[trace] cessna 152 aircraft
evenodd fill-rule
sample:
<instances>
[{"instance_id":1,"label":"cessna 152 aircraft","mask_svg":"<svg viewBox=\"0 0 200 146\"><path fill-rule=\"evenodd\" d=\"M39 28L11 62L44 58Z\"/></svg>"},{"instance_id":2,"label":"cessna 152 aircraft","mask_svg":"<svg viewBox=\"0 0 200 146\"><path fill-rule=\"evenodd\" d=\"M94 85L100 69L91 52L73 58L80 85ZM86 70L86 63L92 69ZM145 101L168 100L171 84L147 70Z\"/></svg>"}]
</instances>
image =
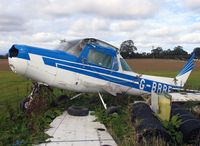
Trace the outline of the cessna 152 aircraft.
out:
<instances>
[{"instance_id":1,"label":"cessna 152 aircraft","mask_svg":"<svg viewBox=\"0 0 200 146\"><path fill-rule=\"evenodd\" d=\"M81 92L94 92L98 93L106 109L105 104L100 93L103 92L107 92L113 95L124 93L134 95L151 94L151 92L170 92L174 89L178 90L183 88L194 66L193 61L195 56L194 52L189 60L175 78L153 76L134 73L120 54L118 48L100 40L92 38L87 38L81 40L63 41L57 49L51 50L24 45L13 45L9 51L8 60L9 58L9 65L13 72L17 73L44 85Z\"/></svg>"}]
</instances>

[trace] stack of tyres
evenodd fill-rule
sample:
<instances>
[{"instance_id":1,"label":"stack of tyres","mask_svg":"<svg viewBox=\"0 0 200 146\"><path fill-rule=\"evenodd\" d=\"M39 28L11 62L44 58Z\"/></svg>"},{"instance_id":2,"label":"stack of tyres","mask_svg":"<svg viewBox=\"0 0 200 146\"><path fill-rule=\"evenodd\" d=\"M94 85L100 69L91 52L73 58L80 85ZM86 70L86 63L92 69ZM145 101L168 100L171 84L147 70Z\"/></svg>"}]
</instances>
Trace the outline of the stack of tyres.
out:
<instances>
[{"instance_id":1,"label":"stack of tyres","mask_svg":"<svg viewBox=\"0 0 200 146\"><path fill-rule=\"evenodd\" d=\"M193 115L185 109L180 106L181 105L176 104L172 104L171 115L171 117L175 115L178 115L181 119L180 131L182 132L183 136L183 141L187 143L193 143L200 144L200 120Z\"/></svg>"},{"instance_id":2,"label":"stack of tyres","mask_svg":"<svg viewBox=\"0 0 200 146\"><path fill-rule=\"evenodd\" d=\"M154 137L159 137L163 139L168 143L172 142L171 141L171 138L169 134L164 128L162 125L162 124L158 118L156 117L154 113L151 109L149 105L143 102L141 102L133 104L132 109L132 115L131 119L133 124L135 127L137 134L137 141L140 142L141 142L142 139L146 139L146 140L150 139Z\"/></svg>"}]
</instances>

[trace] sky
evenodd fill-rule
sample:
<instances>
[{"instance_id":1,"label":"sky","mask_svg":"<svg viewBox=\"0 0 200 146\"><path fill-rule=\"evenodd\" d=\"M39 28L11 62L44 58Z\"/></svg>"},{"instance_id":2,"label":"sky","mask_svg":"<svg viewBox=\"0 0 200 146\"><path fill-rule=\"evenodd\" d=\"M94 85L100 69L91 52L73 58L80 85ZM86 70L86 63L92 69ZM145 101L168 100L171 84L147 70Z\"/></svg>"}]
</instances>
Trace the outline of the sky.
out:
<instances>
[{"instance_id":1,"label":"sky","mask_svg":"<svg viewBox=\"0 0 200 146\"><path fill-rule=\"evenodd\" d=\"M119 47L122 42L129 39L133 40L139 52L150 52L152 48L161 47L165 50L168 49L172 49L176 46L181 45L183 49L190 53L196 47L200 47L200 0L120 0L0 0L0 54L5 54L12 45L13 44L23 44L52 49L56 47L60 40L66 39L64 40L80 39L90 37L98 38L116 46Z\"/></svg>"}]
</instances>

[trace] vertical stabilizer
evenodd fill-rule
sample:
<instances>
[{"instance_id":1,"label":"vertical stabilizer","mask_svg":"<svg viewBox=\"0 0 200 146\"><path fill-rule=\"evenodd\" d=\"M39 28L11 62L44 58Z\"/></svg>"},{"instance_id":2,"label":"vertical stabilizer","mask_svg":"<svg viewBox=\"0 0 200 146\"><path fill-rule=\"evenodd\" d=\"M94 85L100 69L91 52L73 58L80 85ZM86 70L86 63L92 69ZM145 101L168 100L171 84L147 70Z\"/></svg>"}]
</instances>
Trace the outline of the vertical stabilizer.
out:
<instances>
[{"instance_id":1,"label":"vertical stabilizer","mask_svg":"<svg viewBox=\"0 0 200 146\"><path fill-rule=\"evenodd\" d=\"M195 53L193 51L192 55L188 61L184 66L177 76L175 78L175 84L182 87L184 86L187 80L195 65L194 66L194 61L193 61L195 57Z\"/></svg>"}]
</instances>

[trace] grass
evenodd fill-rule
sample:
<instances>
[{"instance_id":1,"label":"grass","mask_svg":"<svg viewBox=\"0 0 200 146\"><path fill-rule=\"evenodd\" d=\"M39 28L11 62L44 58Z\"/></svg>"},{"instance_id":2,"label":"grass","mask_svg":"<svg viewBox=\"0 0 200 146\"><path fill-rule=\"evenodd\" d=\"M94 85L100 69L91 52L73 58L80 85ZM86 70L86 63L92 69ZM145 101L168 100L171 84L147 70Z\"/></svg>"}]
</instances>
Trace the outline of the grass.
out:
<instances>
[{"instance_id":1,"label":"grass","mask_svg":"<svg viewBox=\"0 0 200 146\"><path fill-rule=\"evenodd\" d=\"M14 107L16 107L25 96L27 96L30 91L31 81L28 80L23 77L13 73L14 72L8 71L0 71L0 106L0 114L4 113L6 108L5 105L9 104L13 106Z\"/></svg>"},{"instance_id":2,"label":"grass","mask_svg":"<svg viewBox=\"0 0 200 146\"><path fill-rule=\"evenodd\" d=\"M30 91L30 87L31 83L25 79L14 74L10 72L4 72L1 74L2 84L6 79L8 80L7 84L1 95L1 101L0 124L0 145L6 146L7 145L28 145L37 144L45 141L49 136L44 133L44 130L48 128L51 121L57 116L61 114L64 110L63 104L58 107L54 104L53 105L55 95L62 94L56 89L52 94L47 88L43 88L38 96L36 96L32 103L32 107L28 111L24 112L19 109L19 102L29 93L26 91ZM7 93L6 91L7 88Z\"/></svg>"},{"instance_id":3,"label":"grass","mask_svg":"<svg viewBox=\"0 0 200 146\"><path fill-rule=\"evenodd\" d=\"M192 72L190 77L189 78L187 83L190 88L193 89L198 89L199 91L200 87L200 71L195 71L193 72Z\"/></svg>"},{"instance_id":4,"label":"grass","mask_svg":"<svg viewBox=\"0 0 200 146\"><path fill-rule=\"evenodd\" d=\"M118 144L118 145L125 146L132 145L130 144L136 143L136 140L134 136L135 135L135 131L132 127L131 122L129 118L130 117L129 112L126 106L125 106L123 107L122 107L119 114L115 113L109 116L105 113L104 109L100 108L95 110L96 111L95 113L98 118L98 120L105 124L108 129L109 132L113 137Z\"/></svg>"},{"instance_id":5,"label":"grass","mask_svg":"<svg viewBox=\"0 0 200 146\"><path fill-rule=\"evenodd\" d=\"M37 111L32 112L31 116L28 116L27 113L24 113L19 110L19 104L22 99L30 93L31 89L31 82L25 78L15 74L10 71L0 71L0 137L0 145L10 145L18 143L22 145L30 145L33 143L39 143L45 140L48 136L44 134L44 129L48 128L48 124L58 115L63 111L71 104L76 105L81 105L85 106L94 111L100 121L105 124L109 131L117 142L119 146L124 146L139 145L136 141L135 136L135 131L131 123L130 116L130 104L134 102L134 100L139 100L133 96L128 96L114 97L110 95L104 95L104 99L108 106L115 105L121 105L121 109L119 114L114 114L110 116L107 115L99 99L96 94L87 94L83 97L78 98L72 101L65 101L57 106L51 104L54 102L56 96L63 94L65 94L70 97L74 95L75 93L67 91L62 91L58 89L54 89L53 95L51 95L46 91L41 95L40 99L36 100L36 104L35 104ZM188 86L194 89L199 89L200 85L200 72L194 71L188 81ZM172 77L176 76L177 72L149 72L141 72L139 73L143 73L153 75L165 76ZM154 143L148 144L148 142L142 145L165 145L162 140L153 140ZM40 109L42 103L44 103L45 107Z\"/></svg>"}]
</instances>

